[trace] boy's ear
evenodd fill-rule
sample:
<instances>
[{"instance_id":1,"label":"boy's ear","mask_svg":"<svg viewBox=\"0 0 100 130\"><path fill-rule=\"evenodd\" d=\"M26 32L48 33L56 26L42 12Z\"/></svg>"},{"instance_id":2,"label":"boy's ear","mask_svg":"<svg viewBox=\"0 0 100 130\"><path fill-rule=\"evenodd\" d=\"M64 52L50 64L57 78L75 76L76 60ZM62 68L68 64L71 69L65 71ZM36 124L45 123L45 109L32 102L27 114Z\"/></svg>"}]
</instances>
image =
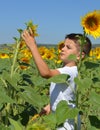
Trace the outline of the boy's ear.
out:
<instances>
[{"instance_id":1,"label":"boy's ear","mask_svg":"<svg viewBox=\"0 0 100 130\"><path fill-rule=\"evenodd\" d=\"M85 53L83 51L82 53L82 59L86 58L85 57ZM77 57L77 60L80 60L81 56L80 53Z\"/></svg>"}]
</instances>

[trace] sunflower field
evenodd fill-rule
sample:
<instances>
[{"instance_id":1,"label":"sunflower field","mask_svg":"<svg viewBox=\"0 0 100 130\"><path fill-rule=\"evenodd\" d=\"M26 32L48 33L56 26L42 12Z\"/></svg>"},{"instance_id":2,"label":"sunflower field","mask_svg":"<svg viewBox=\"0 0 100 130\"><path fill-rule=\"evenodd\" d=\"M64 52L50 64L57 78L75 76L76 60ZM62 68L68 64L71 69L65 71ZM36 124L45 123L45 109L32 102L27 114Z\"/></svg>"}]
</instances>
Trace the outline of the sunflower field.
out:
<instances>
[{"instance_id":1,"label":"sunflower field","mask_svg":"<svg viewBox=\"0 0 100 130\"><path fill-rule=\"evenodd\" d=\"M15 37L15 44L6 45L8 46L0 49L0 130L54 130L66 120L64 119L75 118L75 130L77 130L78 125L77 120L78 120L77 115L80 114L81 122L81 130L96 130L100 129L100 72L100 47L98 46L90 50L90 55L83 61L81 61L81 66L79 70L79 74L77 78L75 78L75 82L77 86L76 93L75 91L76 96L75 100L76 108L74 109L68 107L67 102L61 101L58 105L55 113L51 113L48 115L41 114L42 108L49 103L49 86L51 81L58 82L66 82L66 75L60 75L47 79L42 78L39 73L33 59L30 50L26 46L25 42L21 38L21 36L18 38ZM43 58L50 68L54 68L61 67L62 63L59 58L59 54L63 41L60 41L57 45L51 46L38 46L39 52ZM87 25L89 20L96 19L95 13L98 12L94 12L87 16L83 19L82 24L84 23L84 27L88 27L86 33L92 33L95 37L100 35L100 34L96 33L96 24L95 28L92 23L93 28ZM35 36L38 36L37 31L37 25L34 25L31 20L30 22L26 23L26 29L31 28ZM22 29L18 29L19 34L21 35ZM92 31L89 32L89 28L92 29ZM95 32L93 33L92 32L94 28ZM100 19L99 21L99 25L100 27ZM75 57L70 57L73 58Z\"/></svg>"}]
</instances>

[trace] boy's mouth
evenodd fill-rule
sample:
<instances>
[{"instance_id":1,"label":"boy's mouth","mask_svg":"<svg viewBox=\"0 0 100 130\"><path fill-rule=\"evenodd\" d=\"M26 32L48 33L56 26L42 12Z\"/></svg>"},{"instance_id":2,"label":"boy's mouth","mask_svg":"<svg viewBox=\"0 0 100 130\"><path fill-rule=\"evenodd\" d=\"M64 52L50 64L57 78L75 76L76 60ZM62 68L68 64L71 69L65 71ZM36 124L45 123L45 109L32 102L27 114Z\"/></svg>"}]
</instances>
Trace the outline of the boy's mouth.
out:
<instances>
[{"instance_id":1,"label":"boy's mouth","mask_svg":"<svg viewBox=\"0 0 100 130\"><path fill-rule=\"evenodd\" d=\"M60 55L64 55L63 51L62 53L61 51Z\"/></svg>"}]
</instances>

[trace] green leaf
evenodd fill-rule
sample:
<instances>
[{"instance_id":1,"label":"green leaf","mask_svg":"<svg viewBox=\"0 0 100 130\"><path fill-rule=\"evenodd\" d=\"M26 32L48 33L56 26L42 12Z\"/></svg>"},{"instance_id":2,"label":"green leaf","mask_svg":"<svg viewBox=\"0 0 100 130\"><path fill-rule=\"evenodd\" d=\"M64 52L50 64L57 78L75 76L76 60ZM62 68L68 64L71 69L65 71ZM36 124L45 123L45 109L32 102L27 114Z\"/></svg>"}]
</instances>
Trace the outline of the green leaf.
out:
<instances>
[{"instance_id":1,"label":"green leaf","mask_svg":"<svg viewBox=\"0 0 100 130\"><path fill-rule=\"evenodd\" d=\"M22 29L17 29L17 30L20 34L24 31Z\"/></svg>"},{"instance_id":2,"label":"green leaf","mask_svg":"<svg viewBox=\"0 0 100 130\"><path fill-rule=\"evenodd\" d=\"M67 119L74 119L78 114L78 109L76 108L70 108L67 103L67 101L63 101L65 100L61 101L60 101L57 106L56 112L56 116L58 125L59 125L65 121ZM62 115L63 115L63 116L62 117Z\"/></svg>"},{"instance_id":3,"label":"green leaf","mask_svg":"<svg viewBox=\"0 0 100 130\"><path fill-rule=\"evenodd\" d=\"M6 94L5 92L0 90L0 104L5 103L15 103L15 101L7 95Z\"/></svg>"},{"instance_id":4,"label":"green leaf","mask_svg":"<svg viewBox=\"0 0 100 130\"><path fill-rule=\"evenodd\" d=\"M13 37L13 38L16 42L19 41L20 41L20 39L16 37Z\"/></svg>"},{"instance_id":5,"label":"green leaf","mask_svg":"<svg viewBox=\"0 0 100 130\"><path fill-rule=\"evenodd\" d=\"M94 92L91 92L89 100L91 103L92 105L93 103L93 107L96 107L97 111L99 109L100 111L100 94L97 94L97 93L93 91Z\"/></svg>"},{"instance_id":6,"label":"green leaf","mask_svg":"<svg viewBox=\"0 0 100 130\"><path fill-rule=\"evenodd\" d=\"M34 106L39 107L39 108L43 107L44 103L44 98L46 97L39 94L35 91L34 90L33 88L29 87L24 87L23 89L25 90L23 92L19 92L18 95L27 102L33 105Z\"/></svg>"},{"instance_id":7,"label":"green leaf","mask_svg":"<svg viewBox=\"0 0 100 130\"><path fill-rule=\"evenodd\" d=\"M78 91L79 89L82 93L86 91L86 89L90 88L92 84L92 80L90 78L78 79L80 78L75 78L75 83L76 83L78 87Z\"/></svg>"},{"instance_id":8,"label":"green leaf","mask_svg":"<svg viewBox=\"0 0 100 130\"><path fill-rule=\"evenodd\" d=\"M69 54L68 60L72 60L77 61L77 56L73 54L71 54L70 56Z\"/></svg>"},{"instance_id":9,"label":"green leaf","mask_svg":"<svg viewBox=\"0 0 100 130\"><path fill-rule=\"evenodd\" d=\"M48 83L54 82L55 83L66 83L68 79L70 76L66 74L60 74L55 76L54 76L48 79L47 82Z\"/></svg>"},{"instance_id":10,"label":"green leaf","mask_svg":"<svg viewBox=\"0 0 100 130\"><path fill-rule=\"evenodd\" d=\"M19 90L18 86L17 85L17 84L20 79L20 74L16 73L14 74L12 78L11 77L7 71L4 71L2 75L2 77L6 82L7 80L9 84L14 88L16 89L14 90Z\"/></svg>"},{"instance_id":11,"label":"green leaf","mask_svg":"<svg viewBox=\"0 0 100 130\"><path fill-rule=\"evenodd\" d=\"M9 119L10 123L14 126L14 130L22 130L22 126L16 121L10 118Z\"/></svg>"},{"instance_id":12,"label":"green leaf","mask_svg":"<svg viewBox=\"0 0 100 130\"><path fill-rule=\"evenodd\" d=\"M31 27L33 25L33 21L32 20L28 21L26 24L25 22L26 26Z\"/></svg>"},{"instance_id":13,"label":"green leaf","mask_svg":"<svg viewBox=\"0 0 100 130\"><path fill-rule=\"evenodd\" d=\"M7 70L9 70L11 66L10 61L8 58L6 59L0 59L0 71Z\"/></svg>"},{"instance_id":14,"label":"green leaf","mask_svg":"<svg viewBox=\"0 0 100 130\"><path fill-rule=\"evenodd\" d=\"M7 126L1 123L0 126L0 130L13 130L13 128L11 126L7 127Z\"/></svg>"},{"instance_id":15,"label":"green leaf","mask_svg":"<svg viewBox=\"0 0 100 130\"><path fill-rule=\"evenodd\" d=\"M43 117L43 118L45 121L50 127L55 129L57 122L55 113L51 113L48 115Z\"/></svg>"}]
</instances>

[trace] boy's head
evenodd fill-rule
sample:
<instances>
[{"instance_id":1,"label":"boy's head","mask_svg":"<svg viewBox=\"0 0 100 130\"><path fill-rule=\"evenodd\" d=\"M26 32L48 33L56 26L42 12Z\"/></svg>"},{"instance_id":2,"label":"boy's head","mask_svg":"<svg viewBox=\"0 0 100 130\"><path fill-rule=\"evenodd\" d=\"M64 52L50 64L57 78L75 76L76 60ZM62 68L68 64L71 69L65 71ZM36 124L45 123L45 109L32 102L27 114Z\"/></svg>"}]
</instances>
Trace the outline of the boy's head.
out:
<instances>
[{"instance_id":1,"label":"boy's head","mask_svg":"<svg viewBox=\"0 0 100 130\"><path fill-rule=\"evenodd\" d=\"M60 57L60 58L64 63L68 65L68 63L71 67L71 65L75 65L76 64L75 60L70 60L69 57L71 55L75 55L77 59L77 61L79 61L81 57L83 60L85 56L88 55L91 49L91 42L89 38L87 37L85 38L85 42L82 46L81 48L81 44L80 39L84 38L83 37L83 36L82 34L78 34L72 33L67 35L66 35L64 43L61 48Z\"/></svg>"},{"instance_id":2,"label":"boy's head","mask_svg":"<svg viewBox=\"0 0 100 130\"><path fill-rule=\"evenodd\" d=\"M79 39L83 37L83 35L79 33L72 33L65 36L65 39L67 39L67 38L74 41L78 46L79 47L81 47L80 42L80 40ZM89 55L89 53L92 47L92 44L89 38L87 37L85 37L85 43L82 48L82 52L86 54L84 55Z\"/></svg>"}]
</instances>

